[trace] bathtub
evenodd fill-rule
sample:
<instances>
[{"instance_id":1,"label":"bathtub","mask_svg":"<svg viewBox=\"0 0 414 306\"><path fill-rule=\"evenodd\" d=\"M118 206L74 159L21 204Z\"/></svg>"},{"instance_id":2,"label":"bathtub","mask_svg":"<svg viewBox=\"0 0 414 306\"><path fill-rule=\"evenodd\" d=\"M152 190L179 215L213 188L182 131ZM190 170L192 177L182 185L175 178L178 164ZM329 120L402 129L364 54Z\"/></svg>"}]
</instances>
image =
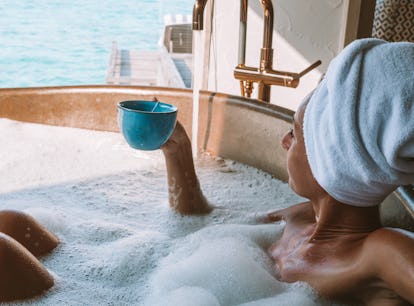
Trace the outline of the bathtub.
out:
<instances>
[{"instance_id":1,"label":"bathtub","mask_svg":"<svg viewBox=\"0 0 414 306\"><path fill-rule=\"evenodd\" d=\"M118 131L116 107L117 102L124 100L139 99L148 100L156 96L159 100L176 105L178 109L178 119L183 125L191 139L192 113L192 91L187 89L179 89L155 87L100 85L92 86L77 86L26 88L10 88L0 89L0 117L26 122L107 131ZM284 181L288 179L285 165L286 154L278 142L291 126L293 111L279 106L237 96L214 92L200 91L199 124L197 142L200 150L209 152L213 155L234 160L263 170ZM383 224L387 226L397 226L414 231L414 192L412 186L403 186L393 193L381 205L381 215Z\"/></svg>"}]
</instances>

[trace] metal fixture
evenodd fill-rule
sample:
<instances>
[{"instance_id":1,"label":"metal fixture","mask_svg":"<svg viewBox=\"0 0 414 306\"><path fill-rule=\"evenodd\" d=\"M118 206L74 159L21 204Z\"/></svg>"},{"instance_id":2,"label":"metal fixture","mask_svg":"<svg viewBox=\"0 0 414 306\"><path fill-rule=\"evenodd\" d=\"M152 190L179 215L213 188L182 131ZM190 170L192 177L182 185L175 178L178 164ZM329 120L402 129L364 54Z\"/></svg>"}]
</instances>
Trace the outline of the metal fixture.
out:
<instances>
[{"instance_id":1,"label":"metal fixture","mask_svg":"<svg viewBox=\"0 0 414 306\"><path fill-rule=\"evenodd\" d=\"M196 1L193 8L193 20L192 22L193 26L193 30L203 30L204 20L204 9L207 2L207 0L196 0Z\"/></svg>"},{"instance_id":2,"label":"metal fixture","mask_svg":"<svg viewBox=\"0 0 414 306\"><path fill-rule=\"evenodd\" d=\"M272 46L274 14L272 0L260 0L264 11L264 20L263 43L261 51L259 68L246 66L245 63L246 39L247 12L248 4L248 0L241 0L239 39L239 50L238 57L239 63L235 68L234 73L234 77L240 81L241 94L246 97L250 97L253 90L253 83L258 83L258 99L268 102L270 101L270 90L272 85L284 86L289 87L296 88L301 77L321 64L320 59L301 72L297 73L274 70L272 67L273 63L273 50ZM193 10L193 30L203 30L203 18L204 10L207 0L196 0Z\"/></svg>"}]
</instances>

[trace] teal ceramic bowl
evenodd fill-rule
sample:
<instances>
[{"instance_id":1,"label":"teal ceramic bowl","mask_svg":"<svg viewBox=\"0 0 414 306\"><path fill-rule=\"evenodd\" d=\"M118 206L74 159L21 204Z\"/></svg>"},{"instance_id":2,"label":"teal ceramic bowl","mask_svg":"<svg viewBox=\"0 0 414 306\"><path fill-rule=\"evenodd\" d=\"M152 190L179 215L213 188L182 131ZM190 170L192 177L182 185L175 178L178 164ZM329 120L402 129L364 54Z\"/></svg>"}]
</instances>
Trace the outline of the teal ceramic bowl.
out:
<instances>
[{"instance_id":1,"label":"teal ceramic bowl","mask_svg":"<svg viewBox=\"0 0 414 306\"><path fill-rule=\"evenodd\" d=\"M177 107L163 102L136 100L118 102L117 106L118 114L118 124L121 131L128 144L133 148L141 150L157 150L168 140L174 130L177 118Z\"/></svg>"}]
</instances>

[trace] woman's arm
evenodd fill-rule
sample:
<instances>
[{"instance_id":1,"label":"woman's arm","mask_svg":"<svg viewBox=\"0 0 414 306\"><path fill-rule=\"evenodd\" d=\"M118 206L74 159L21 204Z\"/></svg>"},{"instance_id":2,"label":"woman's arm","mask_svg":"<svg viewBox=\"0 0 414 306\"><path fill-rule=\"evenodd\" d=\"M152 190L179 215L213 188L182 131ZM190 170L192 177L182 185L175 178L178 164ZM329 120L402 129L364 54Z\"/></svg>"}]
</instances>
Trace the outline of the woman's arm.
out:
<instances>
[{"instance_id":1,"label":"woman's arm","mask_svg":"<svg viewBox=\"0 0 414 306\"><path fill-rule=\"evenodd\" d=\"M305 202L286 207L286 208L270 212L263 218L260 221L264 223L277 222L282 220L288 222L294 222L296 223L301 220L308 222L310 221L314 221L315 219L314 211L310 202Z\"/></svg>"},{"instance_id":2,"label":"woman's arm","mask_svg":"<svg viewBox=\"0 0 414 306\"><path fill-rule=\"evenodd\" d=\"M161 148L165 156L168 178L169 202L171 207L182 214L202 214L209 213L212 209L203 194L195 171L191 148L191 143L182 125L178 121L172 135L166 143Z\"/></svg>"}]
</instances>

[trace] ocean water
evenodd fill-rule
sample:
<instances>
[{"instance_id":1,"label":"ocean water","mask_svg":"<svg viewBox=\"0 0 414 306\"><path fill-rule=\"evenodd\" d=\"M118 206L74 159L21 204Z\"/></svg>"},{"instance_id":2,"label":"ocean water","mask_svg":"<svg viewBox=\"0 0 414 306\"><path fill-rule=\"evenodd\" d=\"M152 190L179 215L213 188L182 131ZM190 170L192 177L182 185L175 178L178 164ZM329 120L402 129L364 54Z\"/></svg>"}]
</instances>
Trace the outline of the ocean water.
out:
<instances>
[{"instance_id":1,"label":"ocean water","mask_svg":"<svg viewBox=\"0 0 414 306\"><path fill-rule=\"evenodd\" d=\"M180 14L187 15L192 13L194 0L57 0L0 0L0 87L22 87L89 84L104 84L111 49L112 41L117 41L119 49L146 50L153 50L158 48L158 42L164 27L164 16L170 14Z\"/></svg>"}]
</instances>

